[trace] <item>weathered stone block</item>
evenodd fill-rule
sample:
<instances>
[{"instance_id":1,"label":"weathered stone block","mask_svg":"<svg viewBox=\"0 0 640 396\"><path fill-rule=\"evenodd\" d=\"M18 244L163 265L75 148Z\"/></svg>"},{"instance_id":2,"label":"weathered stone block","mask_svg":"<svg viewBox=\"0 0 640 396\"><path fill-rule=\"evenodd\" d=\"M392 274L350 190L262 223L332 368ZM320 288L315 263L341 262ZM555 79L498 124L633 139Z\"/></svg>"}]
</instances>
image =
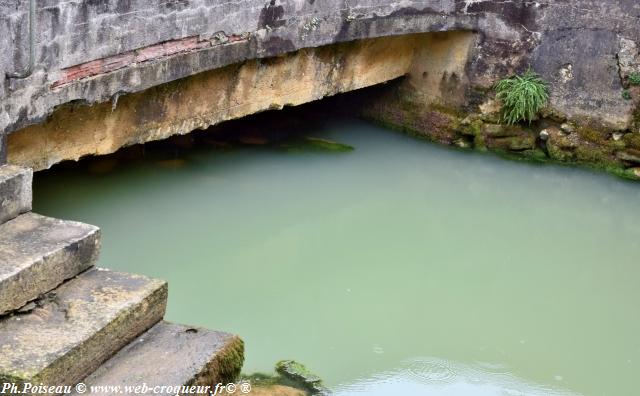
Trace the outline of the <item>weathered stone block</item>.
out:
<instances>
[{"instance_id":1,"label":"weathered stone block","mask_svg":"<svg viewBox=\"0 0 640 396\"><path fill-rule=\"evenodd\" d=\"M150 387L161 386L179 387L185 385L190 386L224 384L234 381L240 373L243 361L243 341L238 337L230 334L164 322L160 322L121 350L83 381L88 387L101 385L126 386L136 386L145 383ZM177 392L167 393L162 395L173 395ZM90 392L83 395L94 395Z\"/></svg>"},{"instance_id":2,"label":"weathered stone block","mask_svg":"<svg viewBox=\"0 0 640 396\"><path fill-rule=\"evenodd\" d=\"M19 308L26 303L55 288L65 280L73 277L92 266L98 256L100 244L100 233L98 228L90 225L69 221L64 221L46 217L29 212L1 225L0 226L0 315Z\"/></svg>"},{"instance_id":3,"label":"weathered stone block","mask_svg":"<svg viewBox=\"0 0 640 396\"><path fill-rule=\"evenodd\" d=\"M486 146L491 149L511 151L516 151L531 150L535 148L535 136L529 135L531 136L520 136L504 137L485 139Z\"/></svg>"},{"instance_id":4,"label":"weathered stone block","mask_svg":"<svg viewBox=\"0 0 640 396\"><path fill-rule=\"evenodd\" d=\"M7 316L0 321L0 382L29 383L49 385L73 385L93 372L105 361L143 332L161 320L166 309L167 287L165 282L144 277L98 269L92 269L65 283L38 302L38 306L28 314ZM153 364L150 360L144 364ZM171 360L165 363L172 365Z\"/></svg>"},{"instance_id":5,"label":"weathered stone block","mask_svg":"<svg viewBox=\"0 0 640 396\"><path fill-rule=\"evenodd\" d=\"M8 165L0 166L0 224L1 224L23 213L30 211L32 206L32 171L29 169Z\"/></svg>"}]
</instances>

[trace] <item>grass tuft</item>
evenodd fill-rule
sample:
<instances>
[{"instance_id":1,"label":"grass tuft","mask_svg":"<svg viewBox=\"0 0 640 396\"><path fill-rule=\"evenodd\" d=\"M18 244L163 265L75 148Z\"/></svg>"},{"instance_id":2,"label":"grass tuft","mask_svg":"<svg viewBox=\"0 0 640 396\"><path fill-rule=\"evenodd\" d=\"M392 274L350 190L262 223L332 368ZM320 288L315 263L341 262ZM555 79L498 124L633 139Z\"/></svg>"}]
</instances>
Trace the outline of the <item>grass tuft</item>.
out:
<instances>
[{"instance_id":1,"label":"grass tuft","mask_svg":"<svg viewBox=\"0 0 640 396\"><path fill-rule=\"evenodd\" d=\"M548 90L547 85L538 74L529 68L525 73L501 80L495 85L498 100L502 101L502 117L504 122L511 125L521 122L531 122L542 108L545 107L548 101Z\"/></svg>"}]
</instances>

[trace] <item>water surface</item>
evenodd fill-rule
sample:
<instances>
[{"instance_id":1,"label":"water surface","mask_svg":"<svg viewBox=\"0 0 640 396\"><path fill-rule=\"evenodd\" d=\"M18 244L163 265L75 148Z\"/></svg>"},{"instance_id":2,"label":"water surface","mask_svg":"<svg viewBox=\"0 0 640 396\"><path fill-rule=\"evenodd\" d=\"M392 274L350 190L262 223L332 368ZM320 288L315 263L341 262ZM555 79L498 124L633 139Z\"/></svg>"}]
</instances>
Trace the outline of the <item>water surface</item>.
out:
<instances>
[{"instance_id":1,"label":"water surface","mask_svg":"<svg viewBox=\"0 0 640 396\"><path fill-rule=\"evenodd\" d=\"M345 153L253 147L226 150L209 147L180 152L178 160L160 161L151 158L98 174L78 168L41 173L35 180L35 209L44 214L100 225L104 236L100 266L162 278L171 282L167 319L237 333L247 342L245 372L270 371L277 359L296 358L318 374L340 395L637 395L640 369L640 185L577 169L509 162L491 156L441 148L356 120L338 120L305 127L303 134L333 139L355 146L354 152Z\"/></svg>"}]
</instances>

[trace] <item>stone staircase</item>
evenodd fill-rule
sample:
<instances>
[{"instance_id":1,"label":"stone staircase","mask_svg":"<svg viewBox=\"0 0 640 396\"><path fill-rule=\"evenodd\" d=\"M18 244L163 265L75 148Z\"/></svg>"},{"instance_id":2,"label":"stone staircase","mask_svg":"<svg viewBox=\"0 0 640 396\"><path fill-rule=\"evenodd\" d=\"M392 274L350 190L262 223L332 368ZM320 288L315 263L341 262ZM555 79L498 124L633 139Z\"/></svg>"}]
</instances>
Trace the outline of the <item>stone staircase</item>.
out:
<instances>
[{"instance_id":1,"label":"stone staircase","mask_svg":"<svg viewBox=\"0 0 640 396\"><path fill-rule=\"evenodd\" d=\"M127 394L124 388L91 392L91 386L153 386L211 385L232 382L239 374L243 361L243 342L235 335L164 322L168 291L166 282L137 275L122 273L94 267L100 248L100 229L90 225L46 217L31 212L32 172L23 168L6 165L0 167L0 383L47 385L74 385L82 381L89 388L84 394Z\"/></svg>"}]
</instances>

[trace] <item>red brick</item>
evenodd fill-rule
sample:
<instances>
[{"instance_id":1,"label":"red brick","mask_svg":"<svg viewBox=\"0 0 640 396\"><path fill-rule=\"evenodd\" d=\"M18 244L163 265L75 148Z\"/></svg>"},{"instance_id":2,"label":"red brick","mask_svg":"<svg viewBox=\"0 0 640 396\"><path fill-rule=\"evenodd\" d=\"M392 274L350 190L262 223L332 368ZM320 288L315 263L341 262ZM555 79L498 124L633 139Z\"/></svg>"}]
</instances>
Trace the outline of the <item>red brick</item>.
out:
<instances>
[{"instance_id":1,"label":"red brick","mask_svg":"<svg viewBox=\"0 0 640 396\"><path fill-rule=\"evenodd\" d=\"M133 52L128 52L126 53L106 58L103 59L102 73L107 73L119 69L123 68L133 63L135 56Z\"/></svg>"},{"instance_id":2,"label":"red brick","mask_svg":"<svg viewBox=\"0 0 640 396\"><path fill-rule=\"evenodd\" d=\"M197 48L198 44L198 36L188 37L183 39L175 40L164 43L165 51L165 55L170 55L175 54L180 52L184 52L188 50Z\"/></svg>"},{"instance_id":3,"label":"red brick","mask_svg":"<svg viewBox=\"0 0 640 396\"><path fill-rule=\"evenodd\" d=\"M82 78L94 74L98 74L102 69L103 60L100 59L89 62L75 66L69 68L65 70L65 75L71 78Z\"/></svg>"},{"instance_id":4,"label":"red brick","mask_svg":"<svg viewBox=\"0 0 640 396\"><path fill-rule=\"evenodd\" d=\"M53 88L78 80L96 75L105 74L128 66L135 62L144 62L180 53L197 50L211 46L211 41L200 41L197 35L185 38L166 42L149 46L143 48L109 57L88 62L62 70L61 74L61 78L52 84ZM233 41L237 41L244 38L242 38Z\"/></svg>"},{"instance_id":5,"label":"red brick","mask_svg":"<svg viewBox=\"0 0 640 396\"><path fill-rule=\"evenodd\" d=\"M142 62L153 59L158 58L165 55L165 50L163 44L158 44L146 47L136 50L136 54L135 59L136 62Z\"/></svg>"}]
</instances>

